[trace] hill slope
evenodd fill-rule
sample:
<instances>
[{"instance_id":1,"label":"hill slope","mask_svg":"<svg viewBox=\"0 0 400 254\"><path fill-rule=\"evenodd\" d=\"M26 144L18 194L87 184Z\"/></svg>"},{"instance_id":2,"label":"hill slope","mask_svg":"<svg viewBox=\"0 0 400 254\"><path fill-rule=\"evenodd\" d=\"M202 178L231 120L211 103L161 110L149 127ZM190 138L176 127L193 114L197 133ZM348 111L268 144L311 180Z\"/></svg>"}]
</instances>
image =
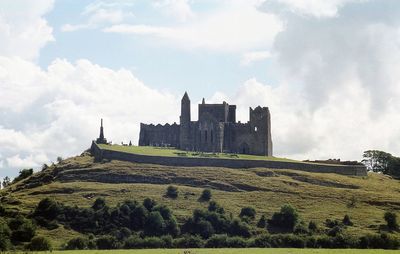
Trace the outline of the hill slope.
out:
<instances>
[{"instance_id":1,"label":"hill slope","mask_svg":"<svg viewBox=\"0 0 400 254\"><path fill-rule=\"evenodd\" d=\"M114 161L103 163L96 163L89 153L67 159L33 176L2 191L1 203L27 213L31 211L39 201L45 197L51 197L68 205L90 206L96 197L105 197L108 203L114 205L126 199L142 200L149 197L172 208L179 222L191 215L193 209L208 206L198 201L201 192L205 187L212 188L213 199L222 205L228 213L238 215L243 206L253 206L257 212L257 219L262 213L269 217L284 204L289 203L296 207L304 221L315 220L321 227L326 219L342 219L346 213L350 216L355 225L347 229L350 234L377 232L384 222L383 217L384 212L390 210L400 210L400 182L387 176L372 173L365 177L352 177L334 174L312 173L291 170L253 169L240 169L197 167L175 167ZM54 231L40 230L41 234L49 236L60 244L78 233L60 227ZM180 196L176 199L170 199L164 196L166 188L170 184L178 186Z\"/></svg>"}]
</instances>

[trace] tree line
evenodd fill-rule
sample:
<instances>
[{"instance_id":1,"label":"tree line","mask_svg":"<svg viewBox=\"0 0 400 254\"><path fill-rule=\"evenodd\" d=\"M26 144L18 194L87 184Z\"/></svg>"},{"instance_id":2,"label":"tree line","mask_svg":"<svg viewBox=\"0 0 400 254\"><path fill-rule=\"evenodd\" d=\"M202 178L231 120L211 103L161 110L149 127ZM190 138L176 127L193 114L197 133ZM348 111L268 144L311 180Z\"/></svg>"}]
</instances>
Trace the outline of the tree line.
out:
<instances>
[{"instance_id":1,"label":"tree line","mask_svg":"<svg viewBox=\"0 0 400 254\"><path fill-rule=\"evenodd\" d=\"M370 234L357 237L348 235L346 231L346 227L351 227L354 223L347 214L342 220L335 220L327 219L322 227L314 221L305 222L294 207L290 205L284 205L269 218L264 214L258 215L253 207L243 207L238 215L228 214L221 205L211 199L212 195L210 189L205 189L198 200L207 203L207 209L194 209L192 215L179 223L170 208L151 199L147 198L140 202L133 200L127 200L114 206L109 206L104 198L97 198L90 207L69 206L48 198L41 200L29 215L13 214L7 209L0 205L0 250L12 249L16 246L30 250L51 250L51 242L46 238L36 236L36 228L41 227L51 231L61 226L67 229L72 229L86 236L74 238L64 244L64 249L97 249L170 248L269 247L324 248L374 248L397 249L400 245L400 239L389 232L398 231L397 215L392 212L385 213L387 231L381 234ZM171 198L176 198L178 194L176 186L168 186L165 195Z\"/></svg>"}]
</instances>

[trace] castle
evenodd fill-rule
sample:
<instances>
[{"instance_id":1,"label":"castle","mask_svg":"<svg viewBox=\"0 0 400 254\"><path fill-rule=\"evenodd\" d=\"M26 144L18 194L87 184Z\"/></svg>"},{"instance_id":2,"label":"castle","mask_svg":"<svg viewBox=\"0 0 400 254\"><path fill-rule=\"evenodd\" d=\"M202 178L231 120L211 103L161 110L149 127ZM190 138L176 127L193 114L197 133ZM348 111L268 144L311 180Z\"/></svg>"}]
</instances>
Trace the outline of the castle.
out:
<instances>
[{"instance_id":1,"label":"castle","mask_svg":"<svg viewBox=\"0 0 400 254\"><path fill-rule=\"evenodd\" d=\"M271 123L270 113L268 108L259 106L254 109L250 108L250 120L246 123L236 122L236 105L230 105L225 102L221 104L206 104L204 99L198 106L198 121L191 121L191 106L188 94L187 95L186 91L181 101L181 107L180 124L169 124L161 125L145 124L141 123L140 130L139 146L170 146L189 151L219 152L272 156Z\"/></svg>"}]
</instances>

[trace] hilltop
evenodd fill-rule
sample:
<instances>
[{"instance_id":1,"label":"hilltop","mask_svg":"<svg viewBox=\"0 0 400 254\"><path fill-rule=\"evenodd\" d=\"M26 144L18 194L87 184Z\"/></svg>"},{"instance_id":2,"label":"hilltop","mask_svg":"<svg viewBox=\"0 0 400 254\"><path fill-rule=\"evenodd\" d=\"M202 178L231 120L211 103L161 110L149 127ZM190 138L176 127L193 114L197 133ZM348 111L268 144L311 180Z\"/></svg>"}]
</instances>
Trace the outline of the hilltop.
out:
<instances>
[{"instance_id":1,"label":"hilltop","mask_svg":"<svg viewBox=\"0 0 400 254\"><path fill-rule=\"evenodd\" d=\"M149 197L172 208L179 222L190 216L194 208L207 208L207 203L197 201L204 187L212 190L213 199L223 206L228 213L238 215L242 207L251 206L255 208L258 217L264 214L269 217L284 204L290 204L297 208L304 221L315 220L322 228L326 219L342 219L347 213L352 219L354 226L347 229L349 234L370 233L377 233L384 223L383 216L385 211L400 209L400 182L385 175L370 173L365 177L354 177L324 173L313 173L291 170L254 168L250 169L239 169L204 167L178 167L133 163L114 160L106 162L95 162L94 158L87 152L79 156L70 158L33 175L29 178L12 185L1 192L1 203L10 208L28 214L42 198L49 197L66 204L89 207L97 197L104 197L109 205L115 205L127 199L142 200ZM52 231L40 229L40 234L50 237L59 245L79 233L60 227ZM177 199L171 199L164 196L166 189L170 183L178 187L179 195Z\"/></svg>"}]
</instances>

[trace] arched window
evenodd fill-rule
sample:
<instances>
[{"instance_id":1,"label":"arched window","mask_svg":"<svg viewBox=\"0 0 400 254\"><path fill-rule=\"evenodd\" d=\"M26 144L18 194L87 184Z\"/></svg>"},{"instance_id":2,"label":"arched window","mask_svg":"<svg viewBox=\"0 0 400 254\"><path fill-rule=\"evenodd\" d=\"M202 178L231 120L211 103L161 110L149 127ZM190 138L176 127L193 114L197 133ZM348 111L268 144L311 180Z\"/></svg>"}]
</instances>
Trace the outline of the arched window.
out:
<instances>
[{"instance_id":1,"label":"arched window","mask_svg":"<svg viewBox=\"0 0 400 254\"><path fill-rule=\"evenodd\" d=\"M258 131L258 127L254 127L254 131L257 132Z\"/></svg>"}]
</instances>

